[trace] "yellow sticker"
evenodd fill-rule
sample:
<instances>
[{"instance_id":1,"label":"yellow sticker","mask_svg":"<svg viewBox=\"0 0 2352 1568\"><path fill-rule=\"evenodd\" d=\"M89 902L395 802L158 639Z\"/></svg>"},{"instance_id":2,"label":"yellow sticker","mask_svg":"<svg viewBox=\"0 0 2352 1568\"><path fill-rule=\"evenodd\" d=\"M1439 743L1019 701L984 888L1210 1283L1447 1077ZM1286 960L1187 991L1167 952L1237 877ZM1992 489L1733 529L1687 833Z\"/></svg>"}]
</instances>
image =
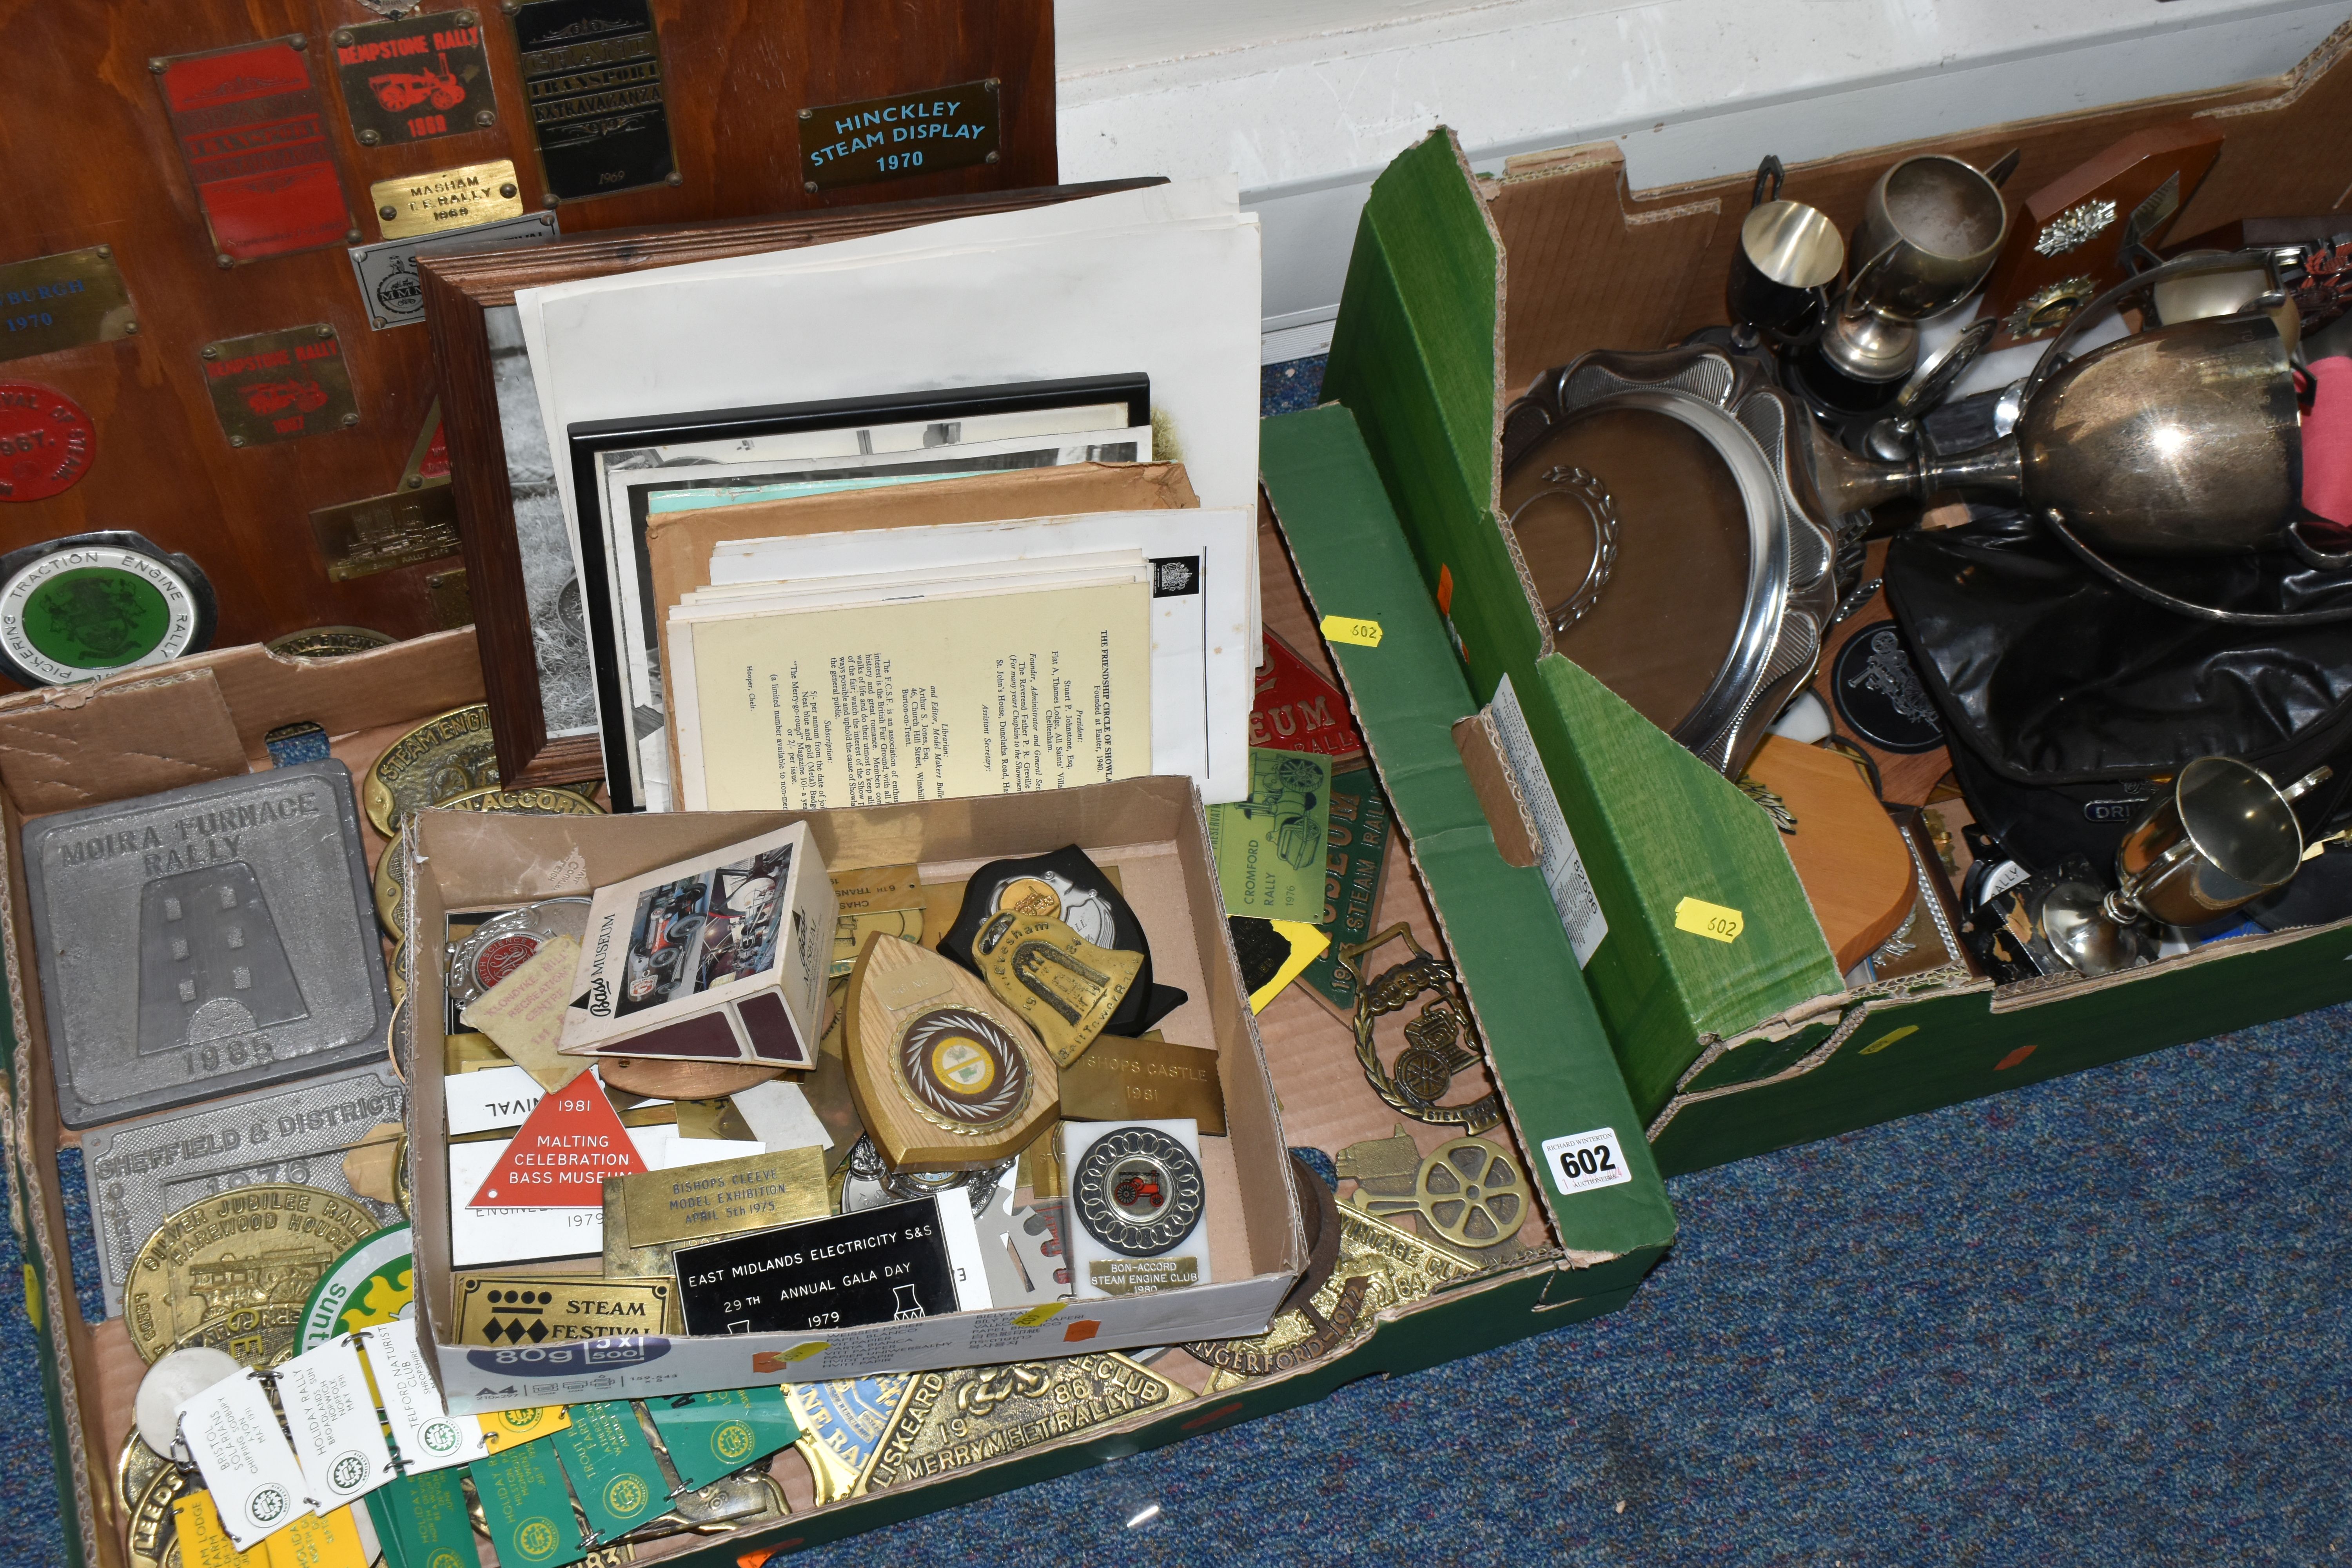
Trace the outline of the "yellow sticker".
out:
<instances>
[{"instance_id":1,"label":"yellow sticker","mask_svg":"<svg viewBox=\"0 0 2352 1568\"><path fill-rule=\"evenodd\" d=\"M829 1342L810 1342L794 1347L784 1353L783 1360L789 1363L796 1363L822 1353L829 1347Z\"/></svg>"},{"instance_id":2,"label":"yellow sticker","mask_svg":"<svg viewBox=\"0 0 2352 1568\"><path fill-rule=\"evenodd\" d=\"M570 1427L572 1420L567 1408L556 1405L501 1411L478 1415L475 1418L486 1436L485 1453L499 1452Z\"/></svg>"},{"instance_id":3,"label":"yellow sticker","mask_svg":"<svg viewBox=\"0 0 2352 1568\"><path fill-rule=\"evenodd\" d=\"M1744 917L1739 910L1686 896L1675 908L1675 923L1677 930L1727 943L1734 942L1744 929Z\"/></svg>"},{"instance_id":4,"label":"yellow sticker","mask_svg":"<svg viewBox=\"0 0 2352 1568\"><path fill-rule=\"evenodd\" d=\"M1865 1046L1859 1051L1858 1055L1870 1055L1877 1053L1917 1032L1919 1026L1912 1025L1895 1028Z\"/></svg>"},{"instance_id":5,"label":"yellow sticker","mask_svg":"<svg viewBox=\"0 0 2352 1568\"><path fill-rule=\"evenodd\" d=\"M1332 615L1324 616L1320 624L1321 635L1329 642L1377 647L1382 638L1382 627L1377 620Z\"/></svg>"},{"instance_id":6,"label":"yellow sticker","mask_svg":"<svg viewBox=\"0 0 2352 1568\"><path fill-rule=\"evenodd\" d=\"M1052 1302L1034 1307L1012 1319L1014 1325L1028 1328L1037 1327L1048 1321L1065 1309L1066 1302Z\"/></svg>"}]
</instances>

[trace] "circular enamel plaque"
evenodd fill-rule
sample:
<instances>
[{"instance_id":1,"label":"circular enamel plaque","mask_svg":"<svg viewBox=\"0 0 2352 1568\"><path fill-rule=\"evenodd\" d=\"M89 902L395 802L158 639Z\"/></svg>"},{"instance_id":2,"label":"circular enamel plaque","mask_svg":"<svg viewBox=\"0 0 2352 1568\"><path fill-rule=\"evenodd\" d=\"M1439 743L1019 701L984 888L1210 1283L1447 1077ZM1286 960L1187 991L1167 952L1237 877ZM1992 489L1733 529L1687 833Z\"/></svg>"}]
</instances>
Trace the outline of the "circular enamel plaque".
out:
<instances>
[{"instance_id":1,"label":"circular enamel plaque","mask_svg":"<svg viewBox=\"0 0 2352 1568\"><path fill-rule=\"evenodd\" d=\"M52 389L32 383L0 382L0 500L17 502L35 501L55 496L74 485L88 472L95 452L95 432L89 415L79 405Z\"/></svg>"},{"instance_id":2,"label":"circular enamel plaque","mask_svg":"<svg viewBox=\"0 0 2352 1568\"><path fill-rule=\"evenodd\" d=\"M1130 1258L1157 1257L1181 1243L1199 1223L1204 1202L1204 1184L1199 1162L1181 1142L1156 1129L1127 1126L1104 1135L1091 1146L1073 1175L1072 1194L1079 1218L1088 1234L1112 1250Z\"/></svg>"},{"instance_id":3,"label":"circular enamel plaque","mask_svg":"<svg viewBox=\"0 0 2352 1568\"><path fill-rule=\"evenodd\" d=\"M939 1007L919 1015L906 1026L898 1039L898 1062L901 1082L915 1105L929 1119L958 1131L985 1131L1016 1117L1028 1101L1032 1078L1028 1061L1016 1042L999 1023L976 1011L961 1007Z\"/></svg>"},{"instance_id":4,"label":"circular enamel plaque","mask_svg":"<svg viewBox=\"0 0 2352 1568\"><path fill-rule=\"evenodd\" d=\"M168 556L130 535L108 533L58 541L8 556L0 587L0 656L9 674L27 685L66 684L168 661L204 647L213 622L213 595L200 571L184 556Z\"/></svg>"}]
</instances>

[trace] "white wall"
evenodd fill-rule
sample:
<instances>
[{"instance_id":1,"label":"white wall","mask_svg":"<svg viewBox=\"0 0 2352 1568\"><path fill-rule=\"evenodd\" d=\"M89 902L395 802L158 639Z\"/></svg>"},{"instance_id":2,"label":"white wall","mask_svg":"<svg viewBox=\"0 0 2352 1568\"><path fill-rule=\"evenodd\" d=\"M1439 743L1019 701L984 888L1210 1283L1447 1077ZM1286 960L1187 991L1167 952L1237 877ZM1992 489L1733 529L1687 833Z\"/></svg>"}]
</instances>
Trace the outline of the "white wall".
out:
<instances>
[{"instance_id":1,"label":"white wall","mask_svg":"<svg viewBox=\"0 0 2352 1568\"><path fill-rule=\"evenodd\" d=\"M1983 124L2227 84L2287 70L2352 15L2352 0L1057 0L1061 176L1067 181L1234 172L1265 226L1268 359L1318 352L1327 342L1359 211L1371 176L1438 122L1452 125L1482 168L1514 153L1610 137L1622 144L1637 187L1676 184L1751 168L1769 151L1790 162Z\"/></svg>"}]
</instances>

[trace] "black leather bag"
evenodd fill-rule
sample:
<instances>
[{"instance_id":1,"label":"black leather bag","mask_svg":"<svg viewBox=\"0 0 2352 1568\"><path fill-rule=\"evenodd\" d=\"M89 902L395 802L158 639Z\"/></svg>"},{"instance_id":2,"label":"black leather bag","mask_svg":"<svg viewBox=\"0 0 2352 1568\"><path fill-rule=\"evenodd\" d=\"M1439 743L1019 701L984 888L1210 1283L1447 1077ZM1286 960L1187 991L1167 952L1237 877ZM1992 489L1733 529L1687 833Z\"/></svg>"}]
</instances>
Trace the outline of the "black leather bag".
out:
<instances>
[{"instance_id":1,"label":"black leather bag","mask_svg":"<svg viewBox=\"0 0 2352 1568\"><path fill-rule=\"evenodd\" d=\"M1980 823L2025 865L2049 865L2071 852L2108 867L2124 829L2180 765L2202 754L2227 754L2254 763L2283 784L2331 763L2337 776L2297 804L2306 825L2335 817L2352 788L2352 625L2254 630L2179 616L2116 587L2082 566L2022 511L1984 507L1964 528L1905 532L1889 545L1885 587L1920 676L1943 716L1957 777ZM2166 592L2228 609L2290 613L2352 605L2352 581L2280 554L2133 561L2133 572Z\"/></svg>"}]
</instances>

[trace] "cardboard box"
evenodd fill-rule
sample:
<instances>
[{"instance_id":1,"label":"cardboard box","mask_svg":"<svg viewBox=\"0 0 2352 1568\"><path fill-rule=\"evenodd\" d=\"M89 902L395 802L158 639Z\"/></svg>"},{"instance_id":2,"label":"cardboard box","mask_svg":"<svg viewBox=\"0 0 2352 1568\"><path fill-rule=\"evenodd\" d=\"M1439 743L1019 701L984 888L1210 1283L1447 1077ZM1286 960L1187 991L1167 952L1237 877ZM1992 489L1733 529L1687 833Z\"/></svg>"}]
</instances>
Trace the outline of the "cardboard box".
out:
<instances>
[{"instance_id":1,"label":"cardboard box","mask_svg":"<svg viewBox=\"0 0 2352 1568\"><path fill-rule=\"evenodd\" d=\"M803 822L827 867L917 863L926 886L959 881L985 861L1078 844L1101 864L1115 866L1151 942L1155 977L1190 994L1160 1026L1165 1038L1214 1048L1227 1108L1228 1137L1204 1141L1208 1237L1215 1283L1118 1300L955 1313L806 1334L653 1337L521 1349L457 1345L448 1223L453 1194L446 1161L420 1153L414 1165L417 1318L453 1412L467 1414L601 1398L631 1398L1068 1355L1260 1333L1307 1261L1272 1092L1223 920L1198 798L1189 779L1157 777L1054 792L804 814L747 813L535 817L424 811L396 850L414 855L408 954L417 1028L409 1119L412 1149L446 1149L441 1084L445 910L574 895ZM522 1266L533 1273L596 1272L593 1262Z\"/></svg>"},{"instance_id":2,"label":"cardboard box","mask_svg":"<svg viewBox=\"0 0 2352 1568\"><path fill-rule=\"evenodd\" d=\"M1528 1249L1426 1297L1368 1312L1335 1351L1173 1405L1152 1408L914 1484L817 1506L805 1467L788 1450L773 1466L796 1510L791 1520L757 1534L677 1538L639 1547L638 1559L730 1564L740 1552L826 1542L1318 1399L1363 1375L1414 1371L1622 1306L1673 1238L1673 1217L1601 1031L1563 965L1541 886L1499 856L1448 726L1469 700L1456 675L1454 698L1435 700L1423 683L1359 682L1351 692L1398 817L1375 928L1401 921L1433 953L1460 943L1466 994L1511 1116L1492 1137L1532 1164L1525 1136L1611 1127L1625 1141L1633 1180L1561 1202L1548 1187L1517 1238ZM458 632L331 662L281 659L257 648L230 648L75 689L30 694L0 703L0 808L11 845L26 816L268 766L263 737L279 724L313 718L356 773L415 722L480 696L472 637ZM13 914L7 952L12 1005L0 1052L7 1076L13 1173L70 1561L120 1565L123 1521L110 1500L113 1463L129 1431L132 1391L144 1369L120 1321L84 1322L66 1264L68 1223L57 1183L57 1151L77 1139L58 1126L21 890L13 858L0 858ZM1275 1000L1255 1024L1282 1121L1258 1136L1332 1152L1388 1134L1398 1119L1365 1083L1349 1026L1296 985ZM1410 557L1360 450L1352 479L1332 489L1303 545L1328 578L1335 557L1357 564L1360 582L1410 585ZM1272 526L1260 529L1267 625L1338 679ZM1392 647L1440 642L1436 613L1423 600L1390 613ZM1174 1350L1155 1365L1199 1394L1210 1370ZM896 811L877 815L877 863L898 858ZM1451 1136L1446 1128L1412 1125L1423 1153ZM1514 969L1549 970L1556 977L1522 989L1508 981ZM1370 515L1380 548L1359 550L1350 531ZM966 813L998 803L952 803ZM1187 816L1163 799L1152 810Z\"/></svg>"},{"instance_id":3,"label":"cardboard box","mask_svg":"<svg viewBox=\"0 0 2352 1568\"><path fill-rule=\"evenodd\" d=\"M2228 941L2150 968L2084 984L1897 983L1848 992L1774 828L1736 789L1558 653L1500 517L1499 423L1504 407L1539 373L1594 349L1657 350L1723 317L1725 279L1752 184L1748 175L1633 194L1613 143L1512 158L1499 179L1474 176L1449 132L1440 132L1397 159L1376 184L1359 229L1323 393L1343 405L1268 426L1268 479L1281 506L1278 465L1304 471L1360 431L1454 646L1443 651L1483 705L1508 680L1609 928L1582 970L1663 1170L1697 1169L2352 996L2352 924ZM2348 28L2282 79L1853 153L1790 170L1788 189L1850 229L1874 179L1903 155L1941 151L1986 167L2014 147L2022 160L2007 190L2029 193L2126 134L2192 115L2227 134L2218 164L2177 223L2189 236L2236 216L2327 210L2337 202L2352 134ZM1743 912L1744 932L1729 944L1676 929L1675 906L1692 897Z\"/></svg>"},{"instance_id":4,"label":"cardboard box","mask_svg":"<svg viewBox=\"0 0 2352 1568\"><path fill-rule=\"evenodd\" d=\"M1402 921L1433 953L1462 944L1465 992L1511 1116L1493 1136L1531 1164L1526 1135L1610 1126L1625 1141L1634 1180L1560 1203L1548 1188L1517 1238L1529 1249L1430 1296L1369 1312L1335 1351L1183 1403L1140 1412L926 1481L817 1506L805 1468L788 1451L773 1466L795 1508L792 1520L758 1534L677 1538L639 1547L638 1559L730 1564L740 1552L826 1542L1318 1399L1365 1374L1414 1371L1622 1306L1673 1238L1673 1217L1599 1027L1555 952L1561 942L1539 884L1498 855L1448 726L1469 701L1456 674L1454 699L1435 700L1421 682L1357 684L1352 695L1398 817L1375 928ZM481 695L471 636L457 632L341 660L285 660L255 647L226 649L75 689L30 694L0 703L0 810L11 846L26 816L268 766L263 737L279 724L311 718L330 731L334 753L360 773L390 742L424 719ZM123 1563L120 1510L110 1502L113 1463L129 1431L132 1391L144 1369L120 1321L84 1322L66 1264L68 1223L57 1183L57 1151L77 1138L58 1128L16 862L0 852L13 916L7 952L12 1006L0 1051L6 1076L14 1182L70 1561L110 1566ZM1388 1135L1398 1118L1366 1085L1349 1026L1296 985L1276 999L1255 1023L1282 1124L1256 1137L1330 1151ZM1360 582L1410 585L1411 559L1361 452L1353 479L1330 490L1307 549L1328 578L1335 557L1357 563ZM1334 679L1338 678L1272 526L1260 529L1267 624ZM1392 647L1442 640L1435 612L1422 600L1418 630L1391 611ZM1174 1350L1156 1365L1198 1394L1210 1370ZM877 863L902 860L897 809L877 815ZM1416 1123L1410 1130L1424 1153L1446 1141L1449 1130ZM1359 551L1349 532L1368 514L1381 547ZM1528 967L1558 978L1519 989L1508 976ZM1161 798L1152 811L1198 821ZM1219 956L1217 992L1236 986ZM691 836L694 824L671 817L666 829ZM1196 927L1182 946L1207 952ZM386 847L369 834L371 860Z\"/></svg>"},{"instance_id":5,"label":"cardboard box","mask_svg":"<svg viewBox=\"0 0 2352 1568\"><path fill-rule=\"evenodd\" d=\"M47 1405L68 1556L76 1563L122 1563L121 1511L111 1504L115 1463L131 1428L132 1396L146 1369L121 1318L89 1323L80 1316L68 1263L68 1223L58 1176L58 1152L80 1141L59 1123L18 844L26 819L67 808L105 803L271 767L264 738L278 726L310 720L328 731L332 752L358 778L388 744L425 718L482 699L482 679L471 632L458 630L333 660L279 658L257 646L227 648L76 687L47 689L0 699L0 880L5 880L9 1009L0 1047L16 1230L25 1253L27 1309L43 1349L37 1371ZM361 814L360 829L371 862L385 847Z\"/></svg>"}]
</instances>

